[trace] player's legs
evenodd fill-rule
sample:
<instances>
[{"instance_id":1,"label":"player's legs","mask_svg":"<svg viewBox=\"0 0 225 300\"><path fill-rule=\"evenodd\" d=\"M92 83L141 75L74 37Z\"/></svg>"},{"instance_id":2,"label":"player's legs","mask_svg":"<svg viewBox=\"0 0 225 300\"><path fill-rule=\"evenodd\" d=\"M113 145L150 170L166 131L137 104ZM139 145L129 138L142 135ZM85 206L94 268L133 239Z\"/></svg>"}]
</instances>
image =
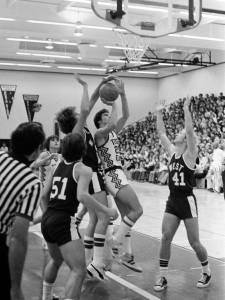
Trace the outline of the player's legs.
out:
<instances>
[{"instance_id":1,"label":"player's legs","mask_svg":"<svg viewBox=\"0 0 225 300\"><path fill-rule=\"evenodd\" d=\"M42 300L52 300L52 289L58 273L58 271L63 261L63 259L60 251L57 245L52 243L47 243L48 245L48 250L50 255L50 259L45 268L44 272L43 287L42 296Z\"/></svg>"},{"instance_id":2,"label":"player's legs","mask_svg":"<svg viewBox=\"0 0 225 300\"><path fill-rule=\"evenodd\" d=\"M68 299L79 300L80 298L82 285L86 274L86 269L85 258L84 247L81 239L77 239L69 242L59 247L62 254L64 260L69 267L70 268L70 272L66 285L66 298Z\"/></svg>"},{"instance_id":3,"label":"player's legs","mask_svg":"<svg viewBox=\"0 0 225 300\"><path fill-rule=\"evenodd\" d=\"M189 243L195 252L202 266L202 275L200 280L198 281L197 286L201 288L202 287L206 287L209 285L211 278L211 274L208 261L208 256L207 252L205 248L201 243L199 237L199 230L198 219L199 218L195 217L193 218L189 218L184 220L184 222L186 229Z\"/></svg>"},{"instance_id":4,"label":"player's legs","mask_svg":"<svg viewBox=\"0 0 225 300\"><path fill-rule=\"evenodd\" d=\"M98 219L95 230L95 233L102 234L106 234L107 227L109 222L109 217L104 214L100 212L96 211L97 219ZM104 191L103 191L93 194L93 196L97 201L103 205L108 206L108 201L106 196L106 192Z\"/></svg>"},{"instance_id":5,"label":"player's legs","mask_svg":"<svg viewBox=\"0 0 225 300\"><path fill-rule=\"evenodd\" d=\"M138 272L142 272L142 268L135 262L134 255L132 247L132 230L129 230L125 235L125 237L123 243L123 252L120 258L120 262L125 266L134 271ZM117 206L119 210L121 215L121 219L123 219L129 212L129 211L128 207L124 206L120 201L117 201ZM114 254L117 255L119 251L118 248L115 247L112 249Z\"/></svg>"},{"instance_id":6,"label":"player's legs","mask_svg":"<svg viewBox=\"0 0 225 300\"><path fill-rule=\"evenodd\" d=\"M167 286L166 276L168 271L168 265L171 254L171 243L180 223L180 219L176 216L172 214L165 212L164 215L162 225L162 235L160 248L159 267L159 273L157 277L156 283L154 286L154 290L156 291L160 291L164 290Z\"/></svg>"},{"instance_id":7,"label":"player's legs","mask_svg":"<svg viewBox=\"0 0 225 300\"><path fill-rule=\"evenodd\" d=\"M122 215L124 215L123 219L115 235L115 240L119 243L123 243L126 235L128 231L132 228L135 223L141 216L143 212L142 206L140 204L138 198L136 194L129 184L121 187L117 193L115 199L115 201ZM120 208L123 207L122 209Z\"/></svg>"},{"instance_id":8,"label":"player's legs","mask_svg":"<svg viewBox=\"0 0 225 300\"><path fill-rule=\"evenodd\" d=\"M87 266L88 274L91 276L97 277L98 279L103 280L104 278L104 270L103 272L104 264L104 247L106 235L106 233L109 221L109 217L102 213L97 211L95 211L97 219L97 223L95 227L94 236L93 262ZM106 206L108 205L108 203L105 190L97 193L93 194L93 197L100 203Z\"/></svg>"},{"instance_id":9,"label":"player's legs","mask_svg":"<svg viewBox=\"0 0 225 300\"><path fill-rule=\"evenodd\" d=\"M85 230L84 239L85 254L87 266L92 260L93 256L94 238L94 234L97 222L98 222L98 219L95 211L90 209L88 210L89 218L88 224Z\"/></svg>"}]
</instances>

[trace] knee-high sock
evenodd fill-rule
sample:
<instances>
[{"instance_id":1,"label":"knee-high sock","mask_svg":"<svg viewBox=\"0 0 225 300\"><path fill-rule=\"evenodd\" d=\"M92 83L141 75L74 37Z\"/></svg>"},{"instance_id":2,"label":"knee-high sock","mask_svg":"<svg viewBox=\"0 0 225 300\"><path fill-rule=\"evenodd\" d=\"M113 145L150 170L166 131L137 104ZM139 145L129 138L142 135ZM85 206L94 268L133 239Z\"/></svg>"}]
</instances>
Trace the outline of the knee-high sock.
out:
<instances>
[{"instance_id":1,"label":"knee-high sock","mask_svg":"<svg viewBox=\"0 0 225 300\"><path fill-rule=\"evenodd\" d=\"M89 237L85 235L84 238L85 255L87 265L92 259L93 255L94 237L93 239L93 237Z\"/></svg>"},{"instance_id":2,"label":"knee-high sock","mask_svg":"<svg viewBox=\"0 0 225 300\"><path fill-rule=\"evenodd\" d=\"M129 230L125 236L124 242L123 246L124 250L125 253L132 254L132 250L131 239L131 230Z\"/></svg>"},{"instance_id":3,"label":"knee-high sock","mask_svg":"<svg viewBox=\"0 0 225 300\"><path fill-rule=\"evenodd\" d=\"M94 241L93 258L93 264L96 266L102 267L104 264L104 249L105 239L105 235L95 233L94 236Z\"/></svg>"},{"instance_id":4,"label":"knee-high sock","mask_svg":"<svg viewBox=\"0 0 225 300\"><path fill-rule=\"evenodd\" d=\"M119 228L116 233L115 236L116 241L120 242L118 243L123 243L125 239L125 236L130 229L131 231L131 229L134 224L135 223L131 220L126 216L125 216L122 221L119 227Z\"/></svg>"}]
</instances>

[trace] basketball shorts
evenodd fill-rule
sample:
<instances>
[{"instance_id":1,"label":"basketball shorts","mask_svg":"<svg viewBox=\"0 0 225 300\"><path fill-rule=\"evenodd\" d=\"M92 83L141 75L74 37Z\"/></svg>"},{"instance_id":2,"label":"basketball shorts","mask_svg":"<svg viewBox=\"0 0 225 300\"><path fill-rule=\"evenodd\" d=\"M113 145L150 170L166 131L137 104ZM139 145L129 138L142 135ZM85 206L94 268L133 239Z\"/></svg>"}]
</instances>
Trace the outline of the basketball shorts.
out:
<instances>
[{"instance_id":1,"label":"basketball shorts","mask_svg":"<svg viewBox=\"0 0 225 300\"><path fill-rule=\"evenodd\" d=\"M49 243L55 243L59 246L61 246L71 241L81 239L81 236L77 227L75 223L75 217L68 214L68 213L52 209L48 209L44 214L42 218L41 226L41 230L45 240Z\"/></svg>"},{"instance_id":2,"label":"basketball shorts","mask_svg":"<svg viewBox=\"0 0 225 300\"><path fill-rule=\"evenodd\" d=\"M181 197L176 196L175 198L169 197L168 201L167 202L165 212L168 213L172 214L178 217L179 219L184 220L189 218L193 218L198 217L198 211L196 197L193 195L189 195L191 196L179 196Z\"/></svg>"},{"instance_id":3,"label":"basketball shorts","mask_svg":"<svg viewBox=\"0 0 225 300\"><path fill-rule=\"evenodd\" d=\"M118 168L110 170L105 174L105 184L108 191L113 197L116 197L117 194L120 189L124 186L129 184L127 179L122 169Z\"/></svg>"},{"instance_id":4,"label":"basketball shorts","mask_svg":"<svg viewBox=\"0 0 225 300\"><path fill-rule=\"evenodd\" d=\"M91 195L94 194L98 192L105 191L105 185L103 177L99 172L93 172L92 177L92 179L89 186L89 192Z\"/></svg>"}]
</instances>

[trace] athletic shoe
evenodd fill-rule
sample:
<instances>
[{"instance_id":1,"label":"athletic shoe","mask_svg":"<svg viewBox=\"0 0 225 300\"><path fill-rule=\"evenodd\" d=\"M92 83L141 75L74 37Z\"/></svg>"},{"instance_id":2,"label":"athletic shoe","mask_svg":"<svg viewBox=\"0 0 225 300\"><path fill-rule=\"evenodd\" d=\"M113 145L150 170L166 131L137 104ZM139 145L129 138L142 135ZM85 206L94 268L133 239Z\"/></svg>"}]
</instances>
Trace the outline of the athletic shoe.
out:
<instances>
[{"instance_id":1,"label":"athletic shoe","mask_svg":"<svg viewBox=\"0 0 225 300\"><path fill-rule=\"evenodd\" d=\"M154 291L159 292L165 290L167 287L167 281L165 277L160 277L156 282L153 288L154 288Z\"/></svg>"},{"instance_id":2,"label":"athletic shoe","mask_svg":"<svg viewBox=\"0 0 225 300\"><path fill-rule=\"evenodd\" d=\"M133 254L125 253L120 257L120 260L121 264L122 264L133 271L141 273L142 272L143 272L142 268L135 263L137 262L135 262Z\"/></svg>"},{"instance_id":3,"label":"athletic shoe","mask_svg":"<svg viewBox=\"0 0 225 300\"><path fill-rule=\"evenodd\" d=\"M59 300L59 297L55 295L53 295L52 300Z\"/></svg>"},{"instance_id":4,"label":"athletic shoe","mask_svg":"<svg viewBox=\"0 0 225 300\"><path fill-rule=\"evenodd\" d=\"M199 288L203 288L208 287L211 281L211 275L209 275L206 273L202 273L201 276L200 280L197 282L197 287Z\"/></svg>"},{"instance_id":5,"label":"athletic shoe","mask_svg":"<svg viewBox=\"0 0 225 300\"><path fill-rule=\"evenodd\" d=\"M102 281L106 280L105 279L105 273L103 267L98 267L94 266L94 264L92 263L90 264L89 264L87 268L87 272L89 276L89 277L94 278L96 278Z\"/></svg>"}]
</instances>

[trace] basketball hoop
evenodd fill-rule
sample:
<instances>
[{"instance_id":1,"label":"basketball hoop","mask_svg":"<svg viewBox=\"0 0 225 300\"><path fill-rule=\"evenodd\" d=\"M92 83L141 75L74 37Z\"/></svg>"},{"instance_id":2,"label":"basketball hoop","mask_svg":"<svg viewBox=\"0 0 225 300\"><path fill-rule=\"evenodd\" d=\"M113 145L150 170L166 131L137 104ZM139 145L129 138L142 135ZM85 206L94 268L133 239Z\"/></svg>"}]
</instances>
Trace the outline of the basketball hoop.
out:
<instances>
[{"instance_id":1,"label":"basketball hoop","mask_svg":"<svg viewBox=\"0 0 225 300\"><path fill-rule=\"evenodd\" d=\"M130 62L135 61L135 62L140 63L141 59L144 55L149 45L149 39L141 37L141 36L133 34L116 31L116 33L120 40L121 44L123 48L123 51L129 63Z\"/></svg>"}]
</instances>

